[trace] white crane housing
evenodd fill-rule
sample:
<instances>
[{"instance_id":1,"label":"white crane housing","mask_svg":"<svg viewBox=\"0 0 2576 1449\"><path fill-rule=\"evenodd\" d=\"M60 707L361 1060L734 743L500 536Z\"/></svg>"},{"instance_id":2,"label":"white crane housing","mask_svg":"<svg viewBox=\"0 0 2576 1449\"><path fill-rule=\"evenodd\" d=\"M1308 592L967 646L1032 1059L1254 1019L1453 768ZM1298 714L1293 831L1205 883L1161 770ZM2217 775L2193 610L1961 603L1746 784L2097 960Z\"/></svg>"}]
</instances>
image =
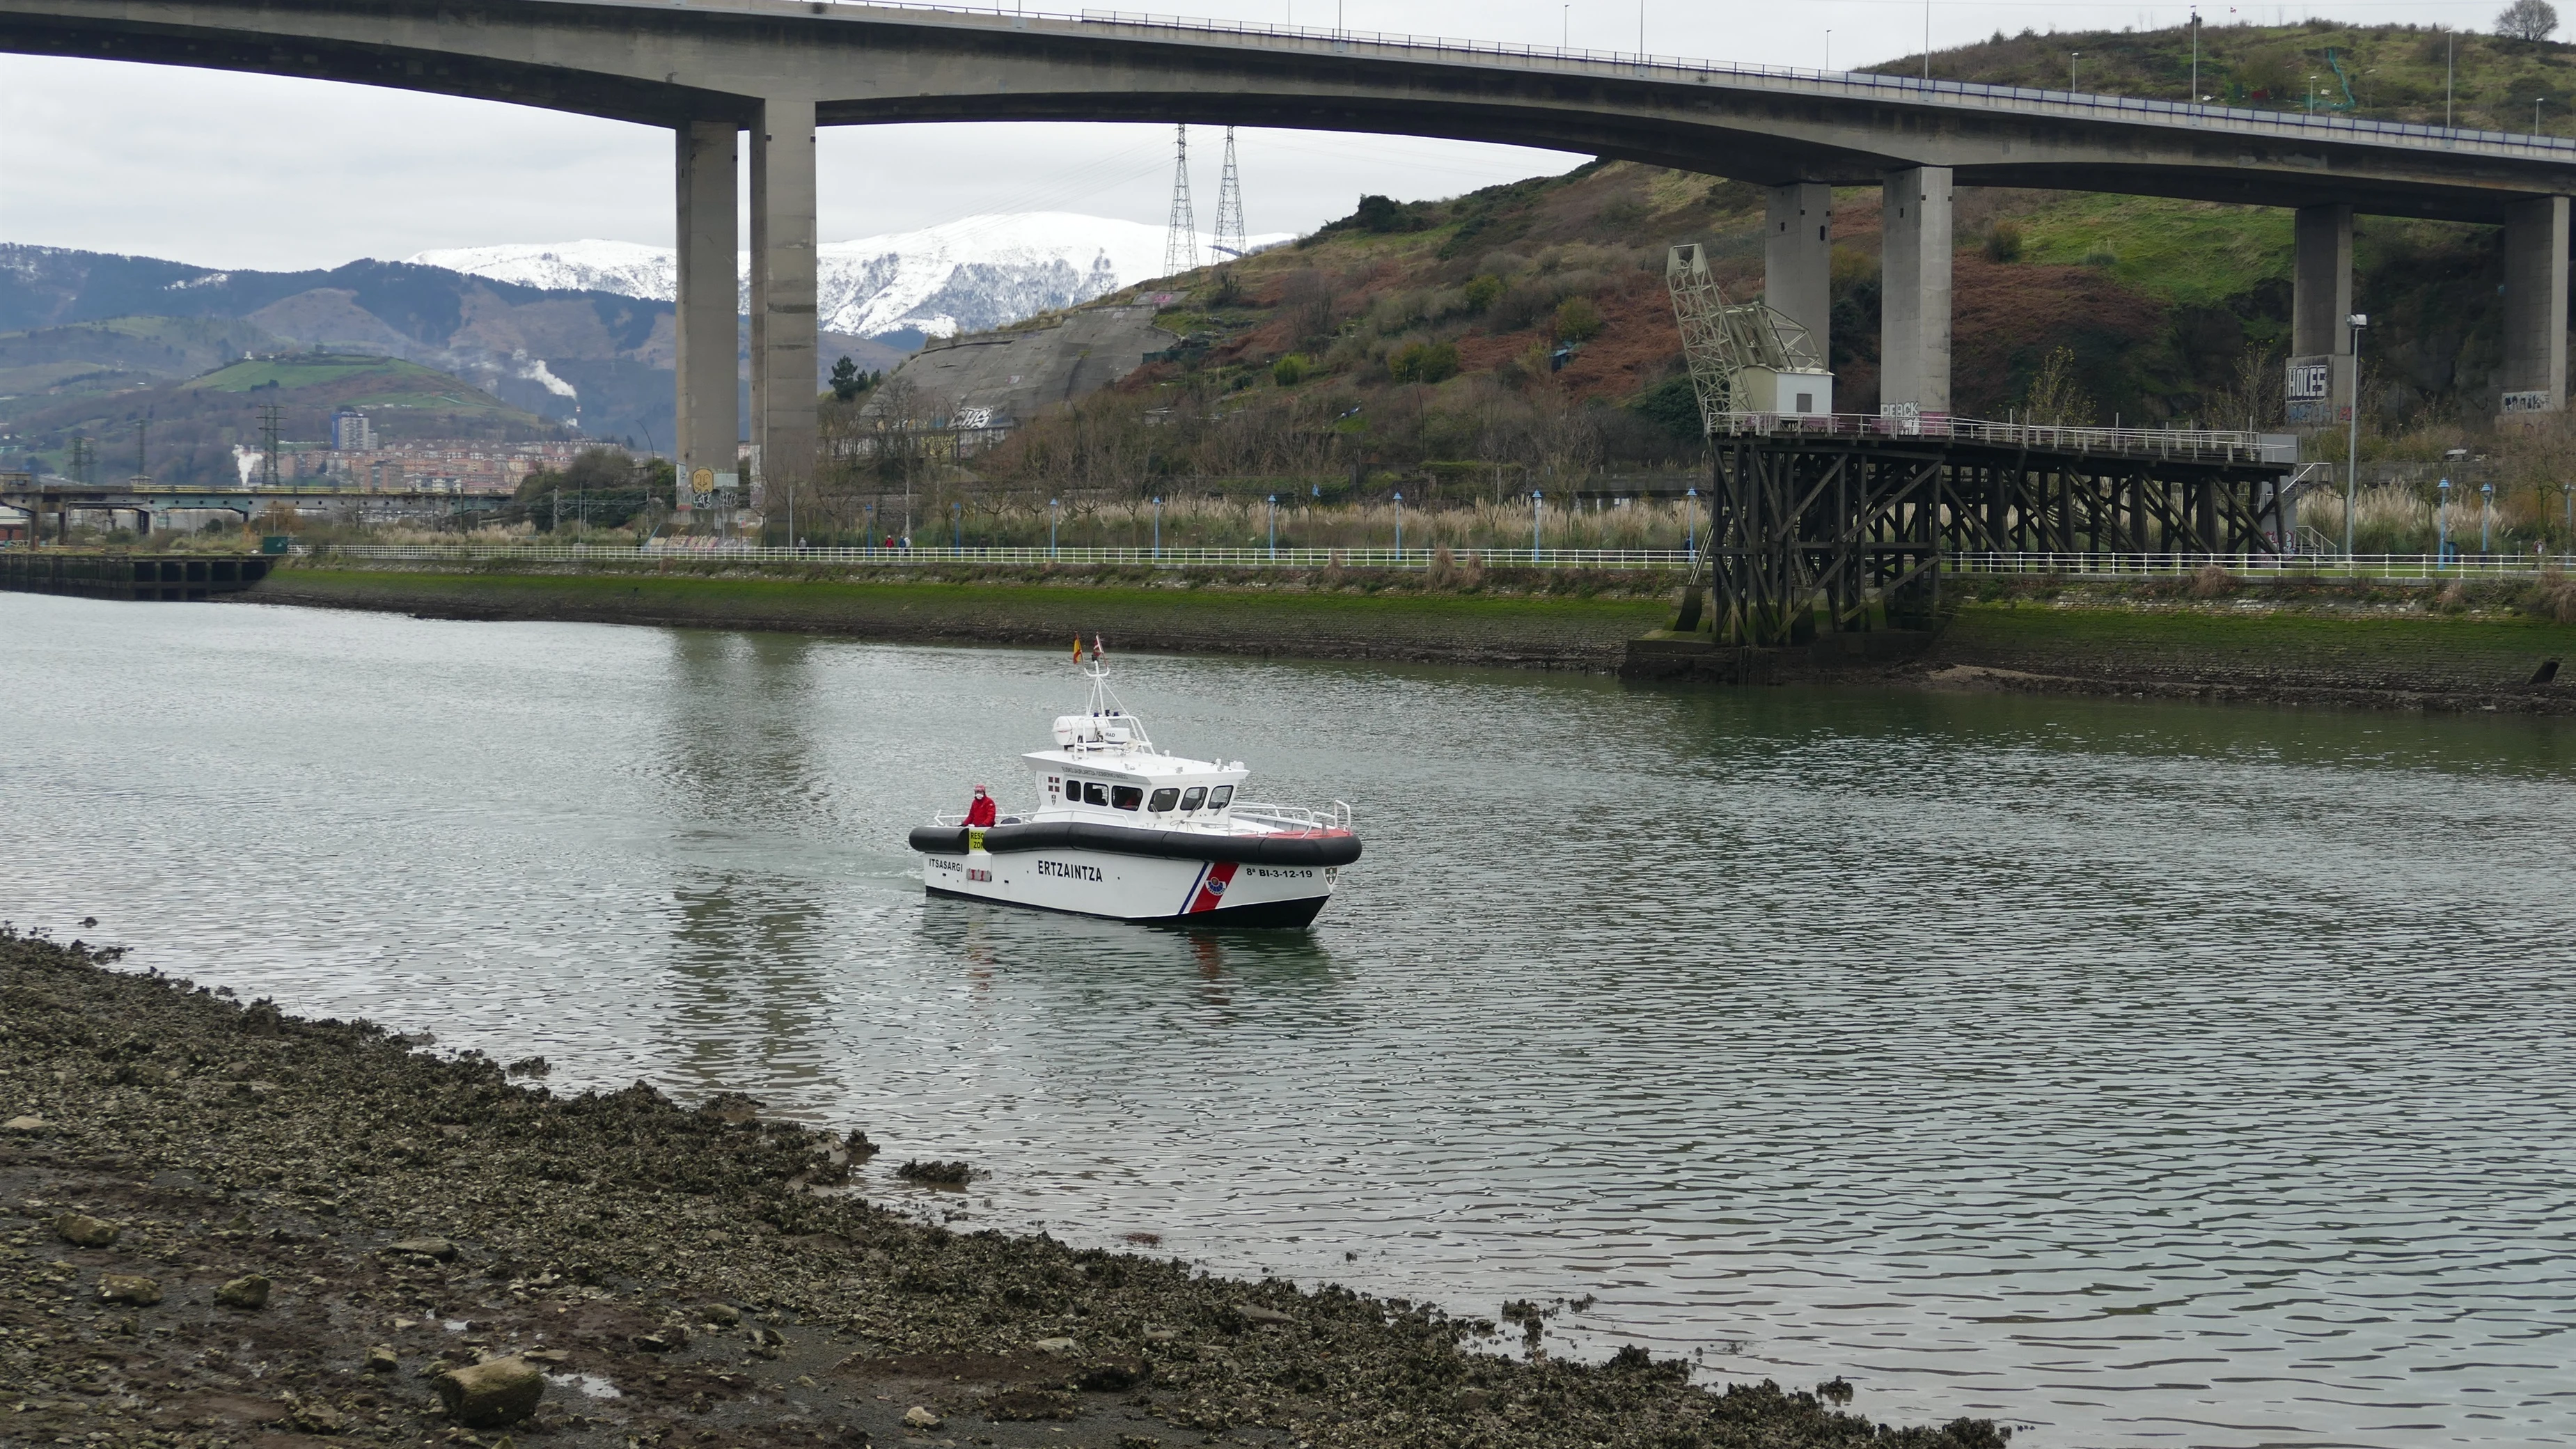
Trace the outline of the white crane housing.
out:
<instances>
[{"instance_id":1,"label":"white crane housing","mask_svg":"<svg viewBox=\"0 0 2576 1449\"><path fill-rule=\"evenodd\" d=\"M1742 425L1729 419L1827 417L1833 413L1832 373L1827 370L1807 328L1764 303L1729 303L1713 277L1700 244L1686 243L1670 248L1667 279L1705 432L1733 431Z\"/></svg>"}]
</instances>

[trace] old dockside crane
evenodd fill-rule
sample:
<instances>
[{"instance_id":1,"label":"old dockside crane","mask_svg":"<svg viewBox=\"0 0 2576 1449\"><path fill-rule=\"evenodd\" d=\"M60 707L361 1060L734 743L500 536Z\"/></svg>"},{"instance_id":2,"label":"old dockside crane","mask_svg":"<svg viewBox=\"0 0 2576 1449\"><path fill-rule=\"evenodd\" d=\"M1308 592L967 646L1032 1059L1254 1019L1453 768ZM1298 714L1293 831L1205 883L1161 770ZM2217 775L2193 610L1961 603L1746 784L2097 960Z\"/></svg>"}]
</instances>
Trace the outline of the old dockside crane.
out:
<instances>
[{"instance_id":1,"label":"old dockside crane","mask_svg":"<svg viewBox=\"0 0 2576 1449\"><path fill-rule=\"evenodd\" d=\"M1666 277L1704 430L1712 445L1748 431L1832 415L1832 376L1807 328L1763 302L1730 302L1710 272L1703 247L1687 243L1670 248ZM1710 545L1694 565L1676 627L1685 634L1699 629L1703 587L1714 587L1718 610L1714 633L1733 642L1764 645L1792 642L1819 584L1801 539L1797 470L1745 466L1722 449L1711 493Z\"/></svg>"},{"instance_id":2,"label":"old dockside crane","mask_svg":"<svg viewBox=\"0 0 2576 1449\"><path fill-rule=\"evenodd\" d=\"M1897 406L1866 416L1837 413L1823 349L1807 328L1761 302L1729 302L1696 243L1671 248L1666 276L1711 460L1707 545L1694 564L1675 632L1708 631L1709 643L1761 650L1805 643L1821 631L1852 635L1932 623L1943 555L2005 556L2017 567L2081 567L2083 557L2108 553L2178 559L2279 554L2293 534L2295 438L2168 425L2107 428L2062 420L1988 421ZM1714 617L1702 624L1702 589L1714 603ZM1840 652L1869 654L1855 638Z\"/></svg>"}]
</instances>

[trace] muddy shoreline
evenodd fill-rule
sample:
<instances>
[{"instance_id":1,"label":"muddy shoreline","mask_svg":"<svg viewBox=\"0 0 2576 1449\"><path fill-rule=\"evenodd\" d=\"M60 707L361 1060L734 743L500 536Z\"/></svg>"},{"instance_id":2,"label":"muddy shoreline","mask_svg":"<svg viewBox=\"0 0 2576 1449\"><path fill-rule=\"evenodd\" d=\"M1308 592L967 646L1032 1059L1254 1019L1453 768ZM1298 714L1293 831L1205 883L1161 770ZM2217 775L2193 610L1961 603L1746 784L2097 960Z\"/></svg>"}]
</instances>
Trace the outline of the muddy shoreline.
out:
<instances>
[{"instance_id":1,"label":"muddy shoreline","mask_svg":"<svg viewBox=\"0 0 2576 1449\"><path fill-rule=\"evenodd\" d=\"M582 622L806 633L880 642L1054 647L1096 634L1136 651L1289 658L1457 664L1606 673L1618 667L1629 638L1668 621L1660 576L1534 574L1527 580L1495 574L1472 593L1422 588L1417 575L1380 589L1296 574L1207 576L1104 569L858 578L825 571L709 569L533 572L323 567L282 569L236 601L393 612L437 620Z\"/></svg>"},{"instance_id":2,"label":"muddy shoreline","mask_svg":"<svg viewBox=\"0 0 2576 1449\"><path fill-rule=\"evenodd\" d=\"M1842 1408L1848 1386L1694 1385L1687 1364L1630 1350L1601 1366L1555 1361L1524 1348L1524 1304L1476 1319L1328 1287L1214 1278L1149 1254L1074 1250L1048 1237L959 1232L864 1201L838 1185L872 1147L861 1134L767 1121L739 1095L683 1107L640 1085L615 1093L550 1094L541 1061L505 1065L356 1022L305 1021L168 978L111 968L116 954L0 930L0 1272L0 1375L15 1402L1 1437L12 1443L289 1446L352 1443L630 1445L1048 1445L1140 1449L1182 1444L1362 1446L1903 1446L1907 1449L1996 1449L2005 1435L1984 1420L1890 1431ZM536 1387L535 1409L503 1417L456 1385L503 1379Z\"/></svg>"}]
</instances>

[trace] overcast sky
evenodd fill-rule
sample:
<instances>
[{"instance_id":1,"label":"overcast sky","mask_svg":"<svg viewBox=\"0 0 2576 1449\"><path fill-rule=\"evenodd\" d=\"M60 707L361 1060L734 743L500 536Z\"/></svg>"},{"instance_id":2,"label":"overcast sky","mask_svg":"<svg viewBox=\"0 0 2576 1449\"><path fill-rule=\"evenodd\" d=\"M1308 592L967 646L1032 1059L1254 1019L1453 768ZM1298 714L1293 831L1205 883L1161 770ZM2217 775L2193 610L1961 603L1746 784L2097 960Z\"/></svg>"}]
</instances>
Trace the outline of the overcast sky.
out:
<instances>
[{"instance_id":1,"label":"overcast sky","mask_svg":"<svg viewBox=\"0 0 2576 1449\"><path fill-rule=\"evenodd\" d=\"M330 267L359 256L398 258L426 248L600 238L669 245L671 142L666 131L494 104L300 80L0 55L0 240L156 256L209 265L268 268ZM1123 125L948 124L827 129L820 147L822 238L837 241L987 213L1061 208L1161 224L1168 210L1170 130ZM1919 51L1927 14L1935 47L2006 31L2180 24L2188 4L1805 0L1794 5L1644 0L1645 45L1656 53L1805 66L1865 64ZM1360 191L1429 198L1568 167L1583 158L1515 148L1387 137L1245 130L1238 141L1250 231L1302 231L1349 211ZM1337 23L1335 0L1198 0L1180 13L1530 43L1635 49L1642 12L1632 0L1342 0ZM2328 7L2243 5L2243 18L2268 23L2315 14L2361 23L2434 22L2484 30L2504 0L2357 0ZM1213 221L1218 135L1193 131L1200 224ZM2215 2L2201 7L2209 24L2223 23L2238 8Z\"/></svg>"}]
</instances>

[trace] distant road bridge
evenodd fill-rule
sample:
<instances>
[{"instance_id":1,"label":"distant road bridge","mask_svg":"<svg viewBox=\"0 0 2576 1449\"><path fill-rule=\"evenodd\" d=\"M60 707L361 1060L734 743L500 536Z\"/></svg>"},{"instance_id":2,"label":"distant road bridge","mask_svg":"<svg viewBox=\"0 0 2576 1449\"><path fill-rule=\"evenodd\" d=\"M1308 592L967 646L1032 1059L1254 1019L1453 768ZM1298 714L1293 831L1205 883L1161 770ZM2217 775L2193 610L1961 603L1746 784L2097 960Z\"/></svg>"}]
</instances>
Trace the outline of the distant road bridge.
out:
<instances>
[{"instance_id":1,"label":"distant road bridge","mask_svg":"<svg viewBox=\"0 0 2576 1449\"><path fill-rule=\"evenodd\" d=\"M2507 317L2501 410L2556 411L2565 401L2569 196L2576 193L2576 141L1881 76L1093 12L1070 16L760 0L0 0L0 50L309 77L523 104L671 128L675 135L679 261L679 449L684 472L730 473L741 426L735 395L738 137L750 134L754 445L769 478L809 473L816 446L815 128L822 125L979 120L1188 121L1455 138L1602 154L1770 186L1769 299L1820 337L1826 324L1831 185L1881 184L1886 198L1881 404L1925 416L1948 413L1953 185L2058 187L2298 208L2294 352L2332 360L2319 376L2350 382L2351 218L2355 211L2496 224L2505 228Z\"/></svg>"},{"instance_id":2,"label":"distant road bridge","mask_svg":"<svg viewBox=\"0 0 2576 1449\"><path fill-rule=\"evenodd\" d=\"M44 515L53 514L56 535L67 535L71 513L135 514L141 534L156 531L171 512L217 510L239 513L245 525L278 504L329 507L335 511L377 509L416 514L435 504L453 511L495 508L511 500L506 495L470 494L433 490L396 490L301 486L222 488L161 484L144 477L113 484L88 484L59 479L37 479L26 473L0 473L0 506L25 511L31 539L44 537Z\"/></svg>"}]
</instances>

